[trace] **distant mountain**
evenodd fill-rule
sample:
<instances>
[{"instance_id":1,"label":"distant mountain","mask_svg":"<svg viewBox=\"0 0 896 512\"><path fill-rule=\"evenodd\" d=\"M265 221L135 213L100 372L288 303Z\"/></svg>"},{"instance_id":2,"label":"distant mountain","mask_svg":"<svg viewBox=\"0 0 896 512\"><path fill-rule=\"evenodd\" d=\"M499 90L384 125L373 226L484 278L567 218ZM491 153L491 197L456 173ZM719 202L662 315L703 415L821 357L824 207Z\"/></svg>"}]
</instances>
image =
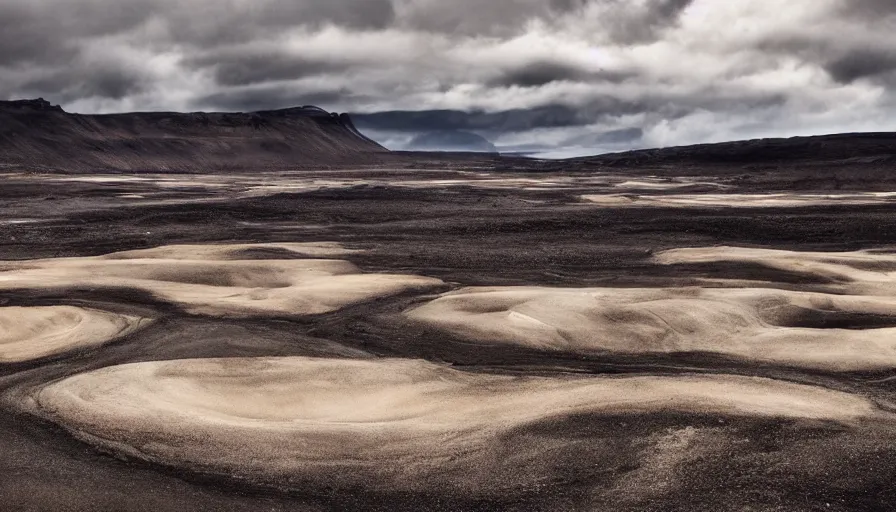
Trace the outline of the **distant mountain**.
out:
<instances>
[{"instance_id":1,"label":"distant mountain","mask_svg":"<svg viewBox=\"0 0 896 512\"><path fill-rule=\"evenodd\" d=\"M424 133L413 138L404 149L412 151L432 151L498 153L497 148L488 139L475 133L453 130L444 130Z\"/></svg>"},{"instance_id":2,"label":"distant mountain","mask_svg":"<svg viewBox=\"0 0 896 512\"><path fill-rule=\"evenodd\" d=\"M0 164L71 171L113 170L132 171L189 171L273 169L312 165L346 165L376 162L379 155L387 153L386 149L359 132L348 115L330 113L312 106L248 113L133 113L106 115L83 115L66 113L59 107L39 100L0 101Z\"/></svg>"},{"instance_id":3,"label":"distant mountain","mask_svg":"<svg viewBox=\"0 0 896 512\"><path fill-rule=\"evenodd\" d=\"M760 139L630 151L571 159L572 162L612 166L631 167L664 165L725 166L732 167L754 165L792 165L801 162L839 166L874 164L886 163L891 166L896 158L896 133L882 132L878 133L851 133L802 137Z\"/></svg>"}]
</instances>

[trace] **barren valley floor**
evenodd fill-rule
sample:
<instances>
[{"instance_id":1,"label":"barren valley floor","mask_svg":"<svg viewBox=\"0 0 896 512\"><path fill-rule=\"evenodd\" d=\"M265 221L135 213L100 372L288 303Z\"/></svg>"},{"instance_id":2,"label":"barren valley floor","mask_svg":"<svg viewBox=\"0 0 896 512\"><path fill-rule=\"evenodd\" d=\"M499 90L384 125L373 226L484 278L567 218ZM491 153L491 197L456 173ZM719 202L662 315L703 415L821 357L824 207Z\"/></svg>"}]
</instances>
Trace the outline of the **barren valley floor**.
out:
<instances>
[{"instance_id":1,"label":"barren valley floor","mask_svg":"<svg viewBox=\"0 0 896 512\"><path fill-rule=\"evenodd\" d=\"M226 174L51 174L11 168L0 177L0 508L12 510L696 510L867 511L896 509L896 187L851 185L836 189L807 182L746 182L733 173L543 172L498 172L472 168L440 171L429 168Z\"/></svg>"}]
</instances>

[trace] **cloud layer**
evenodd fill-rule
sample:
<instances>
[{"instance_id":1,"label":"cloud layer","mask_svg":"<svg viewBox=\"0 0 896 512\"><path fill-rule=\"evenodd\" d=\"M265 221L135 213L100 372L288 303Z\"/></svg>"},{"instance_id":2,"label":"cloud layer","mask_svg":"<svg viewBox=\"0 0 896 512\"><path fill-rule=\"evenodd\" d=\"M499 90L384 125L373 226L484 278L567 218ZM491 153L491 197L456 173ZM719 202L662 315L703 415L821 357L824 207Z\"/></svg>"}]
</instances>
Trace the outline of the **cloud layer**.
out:
<instances>
[{"instance_id":1,"label":"cloud layer","mask_svg":"<svg viewBox=\"0 0 896 512\"><path fill-rule=\"evenodd\" d=\"M74 112L107 112L134 110L256 110L315 103L332 110L368 113L399 111L474 111L467 121L462 113L426 112L401 122L414 125L428 116L486 133L500 146L553 148L585 152L752 137L896 129L893 87L896 83L896 6L889 0L760 0L724 2L709 0L211 0L6 0L0 4L0 98L44 97ZM402 131L385 130L378 135L400 145ZM642 133L642 138L615 137L607 133Z\"/></svg>"}]
</instances>

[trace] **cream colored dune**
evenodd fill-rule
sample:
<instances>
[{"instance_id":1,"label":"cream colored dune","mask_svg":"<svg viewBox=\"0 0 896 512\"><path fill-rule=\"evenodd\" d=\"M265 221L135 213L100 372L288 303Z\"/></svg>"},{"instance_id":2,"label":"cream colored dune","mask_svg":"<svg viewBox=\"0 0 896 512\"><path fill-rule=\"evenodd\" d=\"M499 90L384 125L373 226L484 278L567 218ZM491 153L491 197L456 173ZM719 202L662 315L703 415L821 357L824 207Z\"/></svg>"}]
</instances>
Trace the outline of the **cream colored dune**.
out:
<instances>
[{"instance_id":1,"label":"cream colored dune","mask_svg":"<svg viewBox=\"0 0 896 512\"><path fill-rule=\"evenodd\" d=\"M0 363L19 363L60 354L74 349L98 346L130 333L149 323L147 319L90 309L66 306L51 306L47 307L0 307Z\"/></svg>"},{"instance_id":2,"label":"cream colored dune","mask_svg":"<svg viewBox=\"0 0 896 512\"><path fill-rule=\"evenodd\" d=\"M720 247L677 249L659 253L654 258L655 263L666 264L736 262L756 264L770 268L810 275L830 281L829 287L837 292L858 295L883 296L896 296L896 254L871 251L839 252L807 252L719 246Z\"/></svg>"},{"instance_id":3,"label":"cream colored dune","mask_svg":"<svg viewBox=\"0 0 896 512\"><path fill-rule=\"evenodd\" d=\"M101 259L148 259L211 260L237 260L242 259L246 252L272 250L277 250L294 253L296 257L331 257L342 256L362 252L362 250L348 249L335 242L314 242L310 243L278 243L202 245L175 245L165 246L148 249L121 252L99 257Z\"/></svg>"},{"instance_id":4,"label":"cream colored dune","mask_svg":"<svg viewBox=\"0 0 896 512\"><path fill-rule=\"evenodd\" d=\"M440 481L450 484L474 479L491 462L482 453L500 436L529 423L565 415L672 412L833 421L849 424L885 414L864 398L827 389L758 378L722 376L538 378L468 373L417 360L336 360L297 358L192 360L140 363L106 368L70 377L34 392L33 404L37 412L69 428L77 437L117 452L163 463L259 479L312 478L342 485L381 484L400 490Z\"/></svg>"},{"instance_id":5,"label":"cream colored dune","mask_svg":"<svg viewBox=\"0 0 896 512\"><path fill-rule=\"evenodd\" d=\"M343 254L350 252L336 244L261 244L257 245L171 246L141 251L122 252L99 257L51 259L0 263L0 289L46 289L80 287L98 288L125 287L147 291L161 300L180 305L188 312L216 316L267 316L320 314L337 310L348 305L411 290L425 289L443 284L440 280L416 276L384 274L365 274L348 261L319 259L236 259L248 253L275 249L295 252L297 256Z\"/></svg>"},{"instance_id":6,"label":"cream colored dune","mask_svg":"<svg viewBox=\"0 0 896 512\"><path fill-rule=\"evenodd\" d=\"M546 350L588 354L609 352L624 354L706 352L746 360L809 368L841 371L896 368L896 328L858 330L794 328L786 325L794 311L834 311L875 314L896 317L896 298L871 298L764 289L614 289L608 288L576 289L512 287L508 288L470 288L446 294L436 300L404 313L412 320L441 329L467 340L488 344L510 344Z\"/></svg>"},{"instance_id":7,"label":"cream colored dune","mask_svg":"<svg viewBox=\"0 0 896 512\"><path fill-rule=\"evenodd\" d=\"M652 180L648 181L642 180L632 180L614 184L614 188L632 190L672 190L680 188L684 188L698 186L702 186L720 188L726 188L726 186L721 184L711 182L699 181L694 181Z\"/></svg>"},{"instance_id":8,"label":"cream colored dune","mask_svg":"<svg viewBox=\"0 0 896 512\"><path fill-rule=\"evenodd\" d=\"M828 194L787 193L775 194L679 194L657 195L621 194L594 194L580 196L583 200L605 206L623 206L690 207L721 207L754 208L814 206L837 205L863 205L888 204L896 201L896 193L892 192Z\"/></svg>"}]
</instances>

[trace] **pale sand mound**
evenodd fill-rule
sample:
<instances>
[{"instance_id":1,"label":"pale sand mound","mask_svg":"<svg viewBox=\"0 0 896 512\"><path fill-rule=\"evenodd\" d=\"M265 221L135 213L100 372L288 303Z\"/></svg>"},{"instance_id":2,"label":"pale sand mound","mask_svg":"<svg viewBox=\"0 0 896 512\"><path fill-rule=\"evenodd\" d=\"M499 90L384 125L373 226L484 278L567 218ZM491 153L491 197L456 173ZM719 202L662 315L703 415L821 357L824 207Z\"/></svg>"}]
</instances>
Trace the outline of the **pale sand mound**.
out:
<instances>
[{"instance_id":1,"label":"pale sand mound","mask_svg":"<svg viewBox=\"0 0 896 512\"><path fill-rule=\"evenodd\" d=\"M701 181L682 180L652 180L648 181L644 180L632 180L614 184L614 188L633 190L671 190L699 186L719 188L727 188L727 186L717 183Z\"/></svg>"},{"instance_id":2,"label":"pale sand mound","mask_svg":"<svg viewBox=\"0 0 896 512\"><path fill-rule=\"evenodd\" d=\"M141 250L127 251L99 257L103 259L143 259L147 258L158 259L210 260L239 260L247 252L279 251L290 252L298 256L313 257L329 257L342 256L362 252L358 250L348 249L335 242L314 242L310 243L270 243L248 244L204 245L173 245Z\"/></svg>"},{"instance_id":3,"label":"pale sand mound","mask_svg":"<svg viewBox=\"0 0 896 512\"><path fill-rule=\"evenodd\" d=\"M468 373L417 360L342 360L295 358L212 359L140 363L106 368L70 377L34 391L32 410L62 424L80 438L118 452L157 462L258 479L295 482L310 478L343 485L386 485L399 490L440 481L450 484L483 478L483 465L495 464L482 454L497 437L537 420L581 413L605 414L671 412L832 421L848 424L886 415L864 398L827 389L759 378L724 376L541 378Z\"/></svg>"},{"instance_id":4,"label":"pale sand mound","mask_svg":"<svg viewBox=\"0 0 896 512\"><path fill-rule=\"evenodd\" d=\"M862 205L889 204L896 200L896 192L871 192L859 193L833 194L807 194L803 193L773 194L680 194L658 195L620 194L602 194L582 195L581 199L600 205L613 207L624 206L689 207L717 207L756 208L840 205Z\"/></svg>"},{"instance_id":5,"label":"pale sand mound","mask_svg":"<svg viewBox=\"0 0 896 512\"><path fill-rule=\"evenodd\" d=\"M54 306L50 307L0 307L0 363L18 363L60 354L73 349L97 346L130 333L147 324L149 320L136 317L89 309L65 306Z\"/></svg>"},{"instance_id":6,"label":"pale sand mound","mask_svg":"<svg viewBox=\"0 0 896 512\"><path fill-rule=\"evenodd\" d=\"M856 295L887 296L896 296L896 254L867 251L861 251L837 253L829 252L805 252L720 246L718 247L679 249L662 252L654 256L654 261L661 264L681 264L727 262L738 262L756 264L771 268L817 276L833 283L829 286L840 293L848 293Z\"/></svg>"},{"instance_id":7,"label":"pale sand mound","mask_svg":"<svg viewBox=\"0 0 896 512\"><path fill-rule=\"evenodd\" d=\"M896 298L869 298L764 289L571 289L524 287L504 288L470 288L447 294L429 303L405 313L406 317L475 342L518 345L541 349L586 354L608 352L627 354L693 352L708 352L742 359L808 368L837 370L896 368L896 328L859 330L792 328L785 325L794 310L834 311L881 314L896 317Z\"/></svg>"},{"instance_id":8,"label":"pale sand mound","mask_svg":"<svg viewBox=\"0 0 896 512\"><path fill-rule=\"evenodd\" d=\"M147 291L162 300L180 305L188 312L215 316L306 315L332 312L348 305L411 290L425 289L443 284L440 280L416 276L383 274L364 274L353 264L340 260L304 259L231 259L249 254L263 256L271 251L287 251L302 254L343 254L348 251L335 244L261 244L257 245L172 246L140 251L123 252L100 257L48 259L0 264L0 289L38 289L84 287L125 287Z\"/></svg>"}]
</instances>

